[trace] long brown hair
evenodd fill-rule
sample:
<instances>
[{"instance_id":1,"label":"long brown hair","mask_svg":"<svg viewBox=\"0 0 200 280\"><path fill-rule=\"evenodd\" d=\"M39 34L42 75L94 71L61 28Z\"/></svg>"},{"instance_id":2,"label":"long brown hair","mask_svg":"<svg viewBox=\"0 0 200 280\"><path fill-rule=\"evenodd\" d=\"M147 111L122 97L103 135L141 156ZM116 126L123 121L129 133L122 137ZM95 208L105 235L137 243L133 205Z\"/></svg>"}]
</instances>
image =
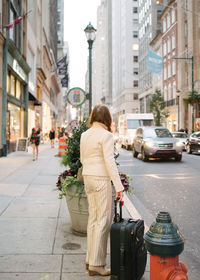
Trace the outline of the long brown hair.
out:
<instances>
[{"instance_id":1,"label":"long brown hair","mask_svg":"<svg viewBox=\"0 0 200 280\"><path fill-rule=\"evenodd\" d=\"M107 127L108 131L110 131L111 133L112 118L109 110L107 106L103 104L97 104L93 109L91 115L90 114L89 124L91 125L95 122L99 122L103 124Z\"/></svg>"}]
</instances>

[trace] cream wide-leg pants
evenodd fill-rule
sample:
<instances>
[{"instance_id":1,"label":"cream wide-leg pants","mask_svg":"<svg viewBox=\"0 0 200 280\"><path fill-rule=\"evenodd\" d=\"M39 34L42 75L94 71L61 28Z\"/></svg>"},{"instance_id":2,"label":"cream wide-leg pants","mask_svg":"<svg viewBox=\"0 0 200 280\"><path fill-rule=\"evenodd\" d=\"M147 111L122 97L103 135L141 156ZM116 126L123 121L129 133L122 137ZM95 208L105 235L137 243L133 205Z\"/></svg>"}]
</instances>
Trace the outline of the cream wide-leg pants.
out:
<instances>
[{"instance_id":1,"label":"cream wide-leg pants","mask_svg":"<svg viewBox=\"0 0 200 280\"><path fill-rule=\"evenodd\" d=\"M112 194L111 181L109 177L96 176L92 176L86 175L84 178L85 191L87 195L88 200L89 212L88 224L87 229L87 249L86 262L93 266L105 266L106 264L107 244L111 223Z\"/></svg>"}]
</instances>

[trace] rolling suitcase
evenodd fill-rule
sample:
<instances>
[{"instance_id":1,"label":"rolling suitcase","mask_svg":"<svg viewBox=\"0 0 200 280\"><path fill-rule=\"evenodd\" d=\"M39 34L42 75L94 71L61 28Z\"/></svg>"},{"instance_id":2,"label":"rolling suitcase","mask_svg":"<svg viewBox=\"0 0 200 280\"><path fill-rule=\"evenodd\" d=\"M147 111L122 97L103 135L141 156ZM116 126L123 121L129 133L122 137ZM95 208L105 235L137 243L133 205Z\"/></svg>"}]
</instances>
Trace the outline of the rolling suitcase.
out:
<instances>
[{"instance_id":1,"label":"rolling suitcase","mask_svg":"<svg viewBox=\"0 0 200 280\"><path fill-rule=\"evenodd\" d=\"M144 232L144 221L139 219L140 220L126 219L122 219L122 204L120 201L120 215L118 215L117 210L117 198L115 201L115 211L114 222L111 227L110 237L111 263L111 276L110 280L139 280L143 275L145 270L147 258L147 251L145 247L143 238Z\"/></svg>"}]
</instances>

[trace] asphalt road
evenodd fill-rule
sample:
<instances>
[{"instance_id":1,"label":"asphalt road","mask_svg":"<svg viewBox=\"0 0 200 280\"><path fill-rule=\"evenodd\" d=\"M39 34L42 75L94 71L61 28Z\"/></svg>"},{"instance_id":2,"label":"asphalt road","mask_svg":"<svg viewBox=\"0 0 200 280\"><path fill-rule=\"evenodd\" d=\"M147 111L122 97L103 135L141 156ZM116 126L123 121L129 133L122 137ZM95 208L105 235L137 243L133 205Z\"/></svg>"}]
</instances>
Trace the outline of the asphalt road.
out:
<instances>
[{"instance_id":1,"label":"asphalt road","mask_svg":"<svg viewBox=\"0 0 200 280\"><path fill-rule=\"evenodd\" d=\"M188 276L190 280L199 280L200 276L200 154L195 154L189 155L184 152L183 157L181 162L176 162L173 160L152 160L145 162L138 158L133 158L131 151L127 151L123 149L119 149L120 155L118 159L120 171L129 174L133 179L132 184L134 187L134 191L131 199L134 205L149 227L156 217L156 216L159 211L165 211L169 212L174 222L179 228L185 239L185 247L183 252L180 256L180 261L182 261L188 266Z\"/></svg>"}]
</instances>

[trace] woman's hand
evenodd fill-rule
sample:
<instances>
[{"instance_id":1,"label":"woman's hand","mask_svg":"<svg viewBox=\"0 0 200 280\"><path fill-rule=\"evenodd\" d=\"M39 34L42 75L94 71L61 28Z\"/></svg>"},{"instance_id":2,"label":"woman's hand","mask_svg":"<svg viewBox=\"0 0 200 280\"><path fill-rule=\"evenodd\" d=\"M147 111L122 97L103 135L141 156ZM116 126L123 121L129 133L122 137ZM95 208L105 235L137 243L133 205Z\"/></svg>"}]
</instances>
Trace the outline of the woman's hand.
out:
<instances>
[{"instance_id":1,"label":"woman's hand","mask_svg":"<svg viewBox=\"0 0 200 280\"><path fill-rule=\"evenodd\" d=\"M121 192L116 192L115 198L119 197L119 201L121 201L123 197L123 191L119 191Z\"/></svg>"}]
</instances>

